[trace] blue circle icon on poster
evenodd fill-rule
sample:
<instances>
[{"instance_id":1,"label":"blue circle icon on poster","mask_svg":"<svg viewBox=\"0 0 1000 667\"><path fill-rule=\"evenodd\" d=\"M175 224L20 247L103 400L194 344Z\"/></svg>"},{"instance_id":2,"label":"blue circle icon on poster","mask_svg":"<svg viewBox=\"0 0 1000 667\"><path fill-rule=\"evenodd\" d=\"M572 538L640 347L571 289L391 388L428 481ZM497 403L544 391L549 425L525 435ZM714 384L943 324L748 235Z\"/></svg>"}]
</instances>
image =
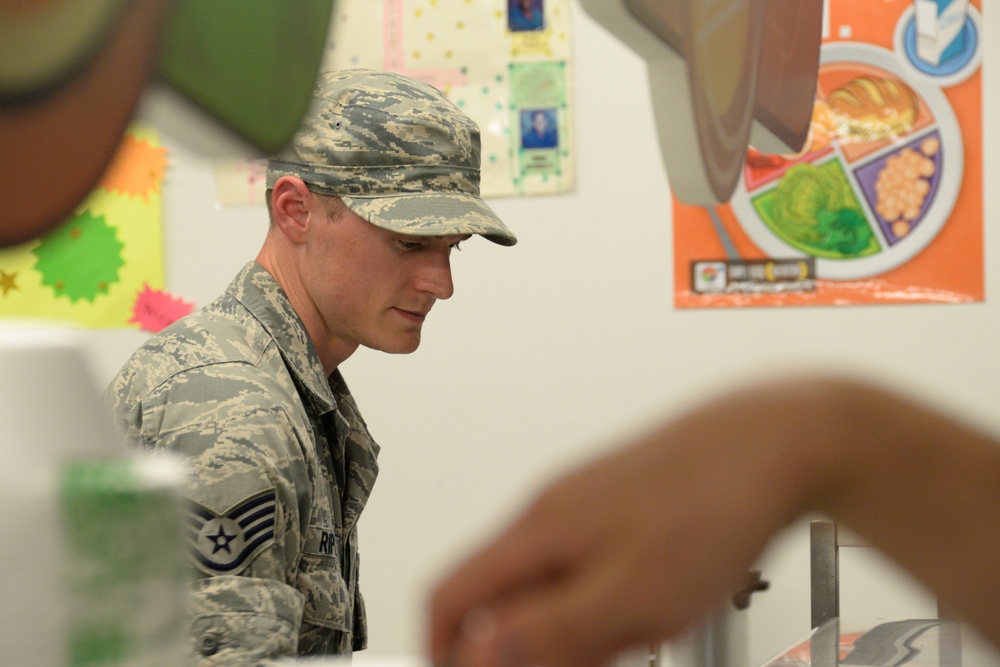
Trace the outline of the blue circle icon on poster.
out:
<instances>
[{"instance_id":1,"label":"blue circle icon on poster","mask_svg":"<svg viewBox=\"0 0 1000 667\"><path fill-rule=\"evenodd\" d=\"M977 9L965 0L922 0L902 15L896 29L895 50L912 70L934 81L941 86L953 85L965 80L978 69L981 55L981 41L980 18Z\"/></svg>"}]
</instances>

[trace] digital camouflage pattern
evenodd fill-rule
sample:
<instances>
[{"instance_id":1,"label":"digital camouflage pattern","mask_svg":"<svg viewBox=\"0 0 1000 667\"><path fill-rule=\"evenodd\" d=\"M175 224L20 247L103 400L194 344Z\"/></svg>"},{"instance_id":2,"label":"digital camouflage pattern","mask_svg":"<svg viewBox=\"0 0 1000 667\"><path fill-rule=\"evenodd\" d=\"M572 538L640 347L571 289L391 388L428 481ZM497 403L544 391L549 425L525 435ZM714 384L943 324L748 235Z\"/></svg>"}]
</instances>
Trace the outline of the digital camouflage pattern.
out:
<instances>
[{"instance_id":1,"label":"digital camouflage pattern","mask_svg":"<svg viewBox=\"0 0 1000 667\"><path fill-rule=\"evenodd\" d=\"M435 87L395 73L372 70L348 70L320 75L307 118L287 148L269 160L266 177L268 189L283 175L298 176L320 194L339 196L352 211L377 226L405 234L440 236L458 234L478 234L502 245L513 245L517 239L480 197L480 132L478 126Z\"/></svg>"},{"instance_id":2,"label":"digital camouflage pattern","mask_svg":"<svg viewBox=\"0 0 1000 667\"><path fill-rule=\"evenodd\" d=\"M152 450L168 450L183 454L190 477L188 488L193 583L192 662L201 666L257 665L289 655L346 654L366 646L365 610L358 586L357 521L376 479L378 450L339 371L327 378L305 329L281 288L263 268L251 261L216 301L159 333L134 353L104 394L129 443Z\"/></svg>"}]
</instances>

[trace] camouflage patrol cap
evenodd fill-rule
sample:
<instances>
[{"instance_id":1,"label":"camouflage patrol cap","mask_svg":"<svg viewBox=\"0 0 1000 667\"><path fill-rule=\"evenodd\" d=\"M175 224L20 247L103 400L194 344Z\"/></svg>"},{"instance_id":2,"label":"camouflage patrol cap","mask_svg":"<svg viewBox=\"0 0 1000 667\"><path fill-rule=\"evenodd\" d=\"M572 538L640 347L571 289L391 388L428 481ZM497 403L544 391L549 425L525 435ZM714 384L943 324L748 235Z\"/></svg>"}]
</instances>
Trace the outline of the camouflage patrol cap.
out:
<instances>
[{"instance_id":1,"label":"camouflage patrol cap","mask_svg":"<svg viewBox=\"0 0 1000 667\"><path fill-rule=\"evenodd\" d=\"M480 133L477 125L435 88L427 84L392 72L356 69L320 74L309 112L289 146L268 161L266 184L269 189L285 174L299 177L318 193L340 197L351 211L377 226L404 234L434 236L458 234L478 234L500 245L513 245L517 239L480 197Z\"/></svg>"}]
</instances>

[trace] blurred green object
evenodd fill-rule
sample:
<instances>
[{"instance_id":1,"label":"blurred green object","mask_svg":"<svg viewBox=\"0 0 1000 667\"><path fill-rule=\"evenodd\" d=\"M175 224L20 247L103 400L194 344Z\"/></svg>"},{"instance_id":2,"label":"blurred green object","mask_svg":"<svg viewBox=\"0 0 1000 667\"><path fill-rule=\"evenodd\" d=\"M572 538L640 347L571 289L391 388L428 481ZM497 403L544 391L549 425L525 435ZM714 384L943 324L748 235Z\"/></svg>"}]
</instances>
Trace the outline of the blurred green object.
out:
<instances>
[{"instance_id":1,"label":"blurred green object","mask_svg":"<svg viewBox=\"0 0 1000 667\"><path fill-rule=\"evenodd\" d=\"M291 139L305 113L325 52L334 0L175 0L160 46L159 75L172 87L193 101L205 111L254 145L268 152L275 152Z\"/></svg>"}]
</instances>

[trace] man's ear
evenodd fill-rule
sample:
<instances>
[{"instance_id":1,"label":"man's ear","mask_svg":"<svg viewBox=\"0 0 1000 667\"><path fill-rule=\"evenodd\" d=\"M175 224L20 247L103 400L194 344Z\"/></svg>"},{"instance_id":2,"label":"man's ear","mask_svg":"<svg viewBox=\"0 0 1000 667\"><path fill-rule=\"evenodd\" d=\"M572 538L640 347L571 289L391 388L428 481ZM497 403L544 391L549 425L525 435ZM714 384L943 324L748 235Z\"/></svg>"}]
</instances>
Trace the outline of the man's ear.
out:
<instances>
[{"instance_id":1,"label":"man's ear","mask_svg":"<svg viewBox=\"0 0 1000 667\"><path fill-rule=\"evenodd\" d=\"M283 176L274 183L272 190L272 213L275 224L285 236L294 243L298 243L303 240L309 224L314 198L313 194L301 179L293 176Z\"/></svg>"}]
</instances>

